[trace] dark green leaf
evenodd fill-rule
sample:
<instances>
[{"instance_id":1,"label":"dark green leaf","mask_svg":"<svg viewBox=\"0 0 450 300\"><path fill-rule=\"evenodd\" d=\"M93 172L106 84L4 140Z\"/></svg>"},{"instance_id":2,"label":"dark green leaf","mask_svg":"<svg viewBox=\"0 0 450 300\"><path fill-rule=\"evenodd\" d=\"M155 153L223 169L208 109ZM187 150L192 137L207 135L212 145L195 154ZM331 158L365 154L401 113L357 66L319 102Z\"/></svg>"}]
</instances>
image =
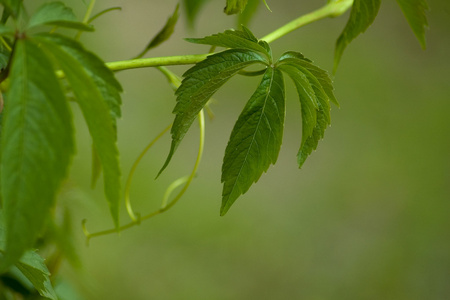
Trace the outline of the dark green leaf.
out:
<instances>
[{"instance_id":1,"label":"dark green leaf","mask_svg":"<svg viewBox=\"0 0 450 300\"><path fill-rule=\"evenodd\" d=\"M120 183L120 177L121 175L119 163L114 122L111 116L112 111L108 106L108 100L104 98L105 93L116 93L120 85L115 86L116 82L114 78L99 59L91 53L87 51L78 43L65 37L47 34L36 37L42 44L45 49L52 54L55 60L64 73L80 106L92 137L94 146L97 150L103 169L105 194L109 204L114 223L118 227L119 223Z\"/></svg>"},{"instance_id":2,"label":"dark green leaf","mask_svg":"<svg viewBox=\"0 0 450 300\"><path fill-rule=\"evenodd\" d=\"M226 30L225 32L216 34L202 38L189 38L185 40L193 43L210 45L228 48L235 48L251 50L259 52L265 54L270 61L271 55L268 50L268 47L263 43L258 43L258 39L246 28L244 27L242 31L240 30Z\"/></svg>"},{"instance_id":3,"label":"dark green leaf","mask_svg":"<svg viewBox=\"0 0 450 300\"><path fill-rule=\"evenodd\" d=\"M96 151L94 144L92 147L92 162L91 181L91 188L94 189L99 178L101 173L102 167L101 163L97 150Z\"/></svg>"},{"instance_id":4,"label":"dark green leaf","mask_svg":"<svg viewBox=\"0 0 450 300\"><path fill-rule=\"evenodd\" d=\"M16 31L12 28L3 24L0 24L0 36L7 35L13 35L15 32Z\"/></svg>"},{"instance_id":5,"label":"dark green leaf","mask_svg":"<svg viewBox=\"0 0 450 300\"><path fill-rule=\"evenodd\" d=\"M33 285L39 293L43 297L54 300L57 300L57 297L53 289L51 282L49 278L50 274L44 262L44 259L35 252L33 251L27 251L22 257L16 265L18 268Z\"/></svg>"},{"instance_id":6,"label":"dark green leaf","mask_svg":"<svg viewBox=\"0 0 450 300\"><path fill-rule=\"evenodd\" d=\"M78 21L72 10L63 3L61 2L51 2L42 5L31 17L28 24L28 28L33 28L42 25L46 25L57 26L76 29L86 31L94 31L93 27L84 23Z\"/></svg>"},{"instance_id":7,"label":"dark green leaf","mask_svg":"<svg viewBox=\"0 0 450 300\"><path fill-rule=\"evenodd\" d=\"M31 248L43 228L61 182L65 178L70 160L74 150L72 133L71 116L63 90L56 77L54 69L49 59L39 46L29 40L17 40L10 72L10 86L5 98L5 104L2 134L1 180L1 191L6 229L6 251L4 265L9 265L13 263L23 254L26 249Z\"/></svg>"},{"instance_id":8,"label":"dark green leaf","mask_svg":"<svg viewBox=\"0 0 450 300\"><path fill-rule=\"evenodd\" d=\"M170 38L174 31L176 23L177 23L179 15L178 10L179 12L179 4L178 4L173 14L167 21L165 25L159 32L149 43L146 47L136 58L139 58L143 56L150 50L158 46Z\"/></svg>"},{"instance_id":9,"label":"dark green leaf","mask_svg":"<svg viewBox=\"0 0 450 300\"><path fill-rule=\"evenodd\" d=\"M52 43L60 45L64 50L77 60L86 73L92 78L100 91L110 110L111 117L114 119L114 125L116 119L121 117L121 99L120 92L122 92L122 87L115 77L113 72L105 66L104 62L94 54L86 50L77 42L64 36L56 34L41 34L40 36L52 42Z\"/></svg>"},{"instance_id":10,"label":"dark green leaf","mask_svg":"<svg viewBox=\"0 0 450 300\"><path fill-rule=\"evenodd\" d=\"M195 24L194 23L198 16L198 14L202 8L206 3L210 1L211 0L184 0L184 6L187 17L188 22L191 27Z\"/></svg>"},{"instance_id":11,"label":"dark green leaf","mask_svg":"<svg viewBox=\"0 0 450 300\"><path fill-rule=\"evenodd\" d=\"M181 85L176 92L177 98L177 103L173 111L176 115L171 132L172 136L172 142L170 151L167 159L159 174L166 168L175 151L196 117L207 102L222 85L241 70L246 67L253 64L258 63L268 64L265 58L258 53L249 50L241 49L231 49L207 57L206 59L188 70L183 76L185 77Z\"/></svg>"},{"instance_id":12,"label":"dark green leaf","mask_svg":"<svg viewBox=\"0 0 450 300\"><path fill-rule=\"evenodd\" d=\"M247 26L249 23L251 19L257 10L259 6L260 2L260 0L249 0L244 10L238 17L238 26L243 25L243 26Z\"/></svg>"},{"instance_id":13,"label":"dark green leaf","mask_svg":"<svg viewBox=\"0 0 450 300\"><path fill-rule=\"evenodd\" d=\"M6 22L6 21L11 14L15 20L16 18L17 20L19 13L19 12L23 2L23 0L0 0L0 4L2 4L3 5L5 9L3 13L2 20Z\"/></svg>"},{"instance_id":14,"label":"dark green leaf","mask_svg":"<svg viewBox=\"0 0 450 300\"><path fill-rule=\"evenodd\" d=\"M288 74L292 78L297 89L302 107L302 142L297 157L299 167L301 168L307 158L317 147L319 140L323 138L326 129L330 123L330 101L337 103L333 90L332 82L327 73L327 72L312 64L312 62L299 53L291 52L286 52L277 63L277 66Z\"/></svg>"},{"instance_id":15,"label":"dark green leaf","mask_svg":"<svg viewBox=\"0 0 450 300\"><path fill-rule=\"evenodd\" d=\"M224 8L224 12L228 15L236 14L239 13L243 12L247 4L247 1L249 0L227 0L226 3L226 7Z\"/></svg>"},{"instance_id":16,"label":"dark green leaf","mask_svg":"<svg viewBox=\"0 0 450 300\"><path fill-rule=\"evenodd\" d=\"M334 71L336 71L340 60L345 49L349 43L361 33L365 32L370 25L372 24L376 17L382 0L354 0L354 1L350 15L350 17L343 31L338 39L336 43L335 55L334 64Z\"/></svg>"},{"instance_id":17,"label":"dark green leaf","mask_svg":"<svg viewBox=\"0 0 450 300\"><path fill-rule=\"evenodd\" d=\"M424 50L426 47L425 30L428 26L428 24L425 12L428 10L428 6L426 0L397 0L397 1L403 12L409 24Z\"/></svg>"},{"instance_id":18,"label":"dark green leaf","mask_svg":"<svg viewBox=\"0 0 450 300\"><path fill-rule=\"evenodd\" d=\"M246 105L234 127L226 149L222 170L222 181L224 184L222 198L221 215L224 216L231 206L240 195L248 191L251 185L258 180L263 172L267 171L268 167L276 162L282 141L285 113L285 99L284 80L281 71L277 69L268 68L259 86Z\"/></svg>"}]
</instances>

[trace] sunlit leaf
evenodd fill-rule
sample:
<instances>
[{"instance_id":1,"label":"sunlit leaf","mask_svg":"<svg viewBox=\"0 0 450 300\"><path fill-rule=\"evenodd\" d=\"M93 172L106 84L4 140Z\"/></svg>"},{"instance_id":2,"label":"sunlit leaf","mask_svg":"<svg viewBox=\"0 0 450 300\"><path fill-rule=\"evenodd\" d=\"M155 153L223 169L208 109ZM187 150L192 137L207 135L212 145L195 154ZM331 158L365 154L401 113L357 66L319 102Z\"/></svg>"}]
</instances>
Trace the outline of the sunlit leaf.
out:
<instances>
[{"instance_id":1,"label":"sunlit leaf","mask_svg":"<svg viewBox=\"0 0 450 300\"><path fill-rule=\"evenodd\" d=\"M425 30L428 26L426 15L426 11L428 7L426 0L397 0L397 2L401 8L409 24L424 50L426 47Z\"/></svg>"},{"instance_id":2,"label":"sunlit leaf","mask_svg":"<svg viewBox=\"0 0 450 300\"><path fill-rule=\"evenodd\" d=\"M226 3L226 7L224 8L224 12L228 15L230 15L240 13L245 9L248 0L227 0Z\"/></svg>"},{"instance_id":3,"label":"sunlit leaf","mask_svg":"<svg viewBox=\"0 0 450 300\"><path fill-rule=\"evenodd\" d=\"M231 49L207 57L205 60L197 64L184 73L184 79L180 87L176 92L177 98L177 103L173 111L176 115L171 132L172 136L172 142L170 151L167 159L159 174L166 168L174 153L199 112L218 89L227 81L245 67L257 63L267 64L266 58L260 54L256 52L244 49Z\"/></svg>"},{"instance_id":4,"label":"sunlit leaf","mask_svg":"<svg viewBox=\"0 0 450 300\"><path fill-rule=\"evenodd\" d=\"M278 67L290 76L296 86L299 96L302 108L302 141L297 157L299 167L302 167L305 161L312 151L316 149L319 141L323 138L325 130L329 125L331 120L330 113L330 101L338 104L333 92L333 86L327 72L314 65L311 61L303 57L300 53L292 52L286 52L277 63Z\"/></svg>"},{"instance_id":5,"label":"sunlit leaf","mask_svg":"<svg viewBox=\"0 0 450 300\"><path fill-rule=\"evenodd\" d=\"M58 299L54 291L49 277L50 273L47 268L44 262L44 259L35 252L33 251L29 251L24 254L16 265L23 274L33 285L39 293L42 296L49 299L56 300Z\"/></svg>"},{"instance_id":6,"label":"sunlit leaf","mask_svg":"<svg viewBox=\"0 0 450 300\"><path fill-rule=\"evenodd\" d=\"M1 180L1 191L6 229L6 249L4 265L8 265L17 261L26 249L31 248L39 235L55 199L56 194L61 182L65 178L70 160L74 150L72 132L71 117L62 87L56 77L52 63L40 47L30 40L17 40L10 72L10 86L5 98L5 104L2 134Z\"/></svg>"},{"instance_id":7,"label":"sunlit leaf","mask_svg":"<svg viewBox=\"0 0 450 300\"><path fill-rule=\"evenodd\" d=\"M121 188L120 179L121 174L119 163L114 122L111 116L112 111L109 107L104 95L110 92L109 87L115 85L115 80L113 76L106 72L106 68L101 61L92 54L87 51L78 43L73 40L52 34L47 34L36 37L53 57L65 75L80 106L89 129L94 145L97 150L103 169L105 194L110 207L111 214L117 228L119 224L119 214L120 192ZM91 74L95 71L97 76L104 76L99 79ZM105 83L103 87L98 85L99 81ZM115 93L120 86L116 86L112 92Z\"/></svg>"},{"instance_id":8,"label":"sunlit leaf","mask_svg":"<svg viewBox=\"0 0 450 300\"><path fill-rule=\"evenodd\" d=\"M158 46L170 38L174 31L176 23L177 23L179 15L178 10L179 12L179 5L177 5L175 10L173 14L167 21L165 25L158 33L149 43L145 48L136 58L139 58L143 56L150 50Z\"/></svg>"},{"instance_id":9,"label":"sunlit leaf","mask_svg":"<svg viewBox=\"0 0 450 300\"><path fill-rule=\"evenodd\" d=\"M343 31L339 37L336 43L335 55L334 62L334 71L336 71L338 65L344 51L348 44L360 34L366 31L368 27L372 24L376 17L382 0L354 0L352 8L349 19Z\"/></svg>"},{"instance_id":10,"label":"sunlit leaf","mask_svg":"<svg viewBox=\"0 0 450 300\"><path fill-rule=\"evenodd\" d=\"M71 8L67 7L64 3L60 2L51 2L42 5L31 17L28 23L28 28L33 28L42 25L47 25L64 27L87 31L94 31L93 27L78 21Z\"/></svg>"},{"instance_id":11,"label":"sunlit leaf","mask_svg":"<svg viewBox=\"0 0 450 300\"><path fill-rule=\"evenodd\" d=\"M222 195L221 215L225 215L231 206L240 195L248 191L251 185L258 180L263 172L267 171L268 167L276 162L282 141L285 113L285 99L284 80L281 71L276 69L268 68L263 77L261 82L242 112L234 127L229 141L225 151L225 155L222 170L222 181L224 184Z\"/></svg>"}]
</instances>

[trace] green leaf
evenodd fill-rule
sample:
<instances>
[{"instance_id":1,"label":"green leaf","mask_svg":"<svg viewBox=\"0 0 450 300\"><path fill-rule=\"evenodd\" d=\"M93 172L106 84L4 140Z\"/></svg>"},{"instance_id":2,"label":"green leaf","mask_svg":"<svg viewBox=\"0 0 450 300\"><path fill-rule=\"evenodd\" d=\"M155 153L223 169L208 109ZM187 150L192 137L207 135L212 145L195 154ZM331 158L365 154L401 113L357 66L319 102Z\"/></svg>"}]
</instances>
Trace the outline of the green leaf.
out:
<instances>
[{"instance_id":1,"label":"green leaf","mask_svg":"<svg viewBox=\"0 0 450 300\"><path fill-rule=\"evenodd\" d=\"M197 18L200 11L206 3L210 1L211 0L184 0L184 6L188 22L191 27L193 27L194 23Z\"/></svg>"},{"instance_id":2,"label":"green leaf","mask_svg":"<svg viewBox=\"0 0 450 300\"><path fill-rule=\"evenodd\" d=\"M5 98L5 104L2 134L1 176L0 180L6 230L6 251L3 267L12 264L23 254L25 250L31 248L39 235L45 223L55 199L56 194L61 182L65 178L71 157L74 153L72 119L62 87L56 77L52 63L40 47L31 40L17 40L10 71L10 86Z\"/></svg>"},{"instance_id":3,"label":"green leaf","mask_svg":"<svg viewBox=\"0 0 450 300\"><path fill-rule=\"evenodd\" d=\"M39 293L43 297L54 300L58 300L56 294L54 291L49 277L50 273L47 268L44 262L44 259L35 252L33 251L27 251L22 257L16 265L18 268L33 285Z\"/></svg>"},{"instance_id":4,"label":"green leaf","mask_svg":"<svg viewBox=\"0 0 450 300\"><path fill-rule=\"evenodd\" d=\"M3 13L2 20L6 22L6 21L11 14L15 20L16 18L17 20L20 11L21 5L22 7L23 0L0 0L0 4L2 4L5 8L4 12Z\"/></svg>"},{"instance_id":5,"label":"green leaf","mask_svg":"<svg viewBox=\"0 0 450 300\"><path fill-rule=\"evenodd\" d=\"M382 0L354 0L352 8L349 19L343 31L339 37L336 43L335 55L334 62L334 72L336 72L338 65L344 51L348 44L360 34L366 31L368 27L372 24L376 17Z\"/></svg>"},{"instance_id":6,"label":"green leaf","mask_svg":"<svg viewBox=\"0 0 450 300\"><path fill-rule=\"evenodd\" d=\"M193 43L210 45L228 48L234 48L245 49L254 51L259 52L267 56L268 59L271 60L271 54L268 47L265 42L259 42L257 38L247 28L243 27L243 30L226 30L225 32L216 34L202 38L189 38L185 40Z\"/></svg>"},{"instance_id":7,"label":"green leaf","mask_svg":"<svg viewBox=\"0 0 450 300\"><path fill-rule=\"evenodd\" d=\"M224 216L229 209L238 197L248 191L251 185L259 179L263 172L267 171L268 167L276 162L282 141L285 113L285 92L283 75L279 69L268 68L262 79L261 83L246 105L238 119L234 127L229 141L225 151L225 155L222 170L222 182L224 183L222 197L221 215Z\"/></svg>"},{"instance_id":8,"label":"green leaf","mask_svg":"<svg viewBox=\"0 0 450 300\"><path fill-rule=\"evenodd\" d=\"M426 10L428 10L428 6L426 0L397 0L397 2L401 8L409 24L424 50L426 47L425 30L428 26L426 15Z\"/></svg>"},{"instance_id":9,"label":"green leaf","mask_svg":"<svg viewBox=\"0 0 450 300\"><path fill-rule=\"evenodd\" d=\"M203 61L197 64L182 75L185 77L181 85L176 92L177 98L177 103L173 111L176 115L171 131L172 137L172 142L169 154L164 165L158 175L166 168L180 143L198 114L208 101L219 88L233 76L246 67L257 63L268 64L267 60L259 53L244 49L230 49L225 51L209 56Z\"/></svg>"},{"instance_id":10,"label":"green leaf","mask_svg":"<svg viewBox=\"0 0 450 300\"><path fill-rule=\"evenodd\" d=\"M146 47L136 58L139 58L143 56L150 50L158 46L170 38L174 31L176 23L177 23L179 15L178 10L179 12L179 4L178 4L173 14L167 21L165 25L159 32L149 43Z\"/></svg>"},{"instance_id":11,"label":"green leaf","mask_svg":"<svg viewBox=\"0 0 450 300\"><path fill-rule=\"evenodd\" d=\"M251 19L257 10L259 6L260 2L260 0L249 0L244 10L238 17L238 25L241 26L239 25L247 26L249 23Z\"/></svg>"},{"instance_id":12,"label":"green leaf","mask_svg":"<svg viewBox=\"0 0 450 300\"><path fill-rule=\"evenodd\" d=\"M312 64L312 62L299 53L293 52L286 52L277 63L278 67L290 76L296 86L299 96L302 108L302 141L297 157L298 165L301 168L308 156L317 148L319 140L323 138L326 129L330 123L330 101L338 105L338 103L334 95L332 83L327 72Z\"/></svg>"},{"instance_id":13,"label":"green leaf","mask_svg":"<svg viewBox=\"0 0 450 300\"><path fill-rule=\"evenodd\" d=\"M78 21L75 15L71 9L61 2L51 2L42 5L31 17L28 23L28 29L36 27L42 25L46 25L57 26L76 29L86 31L94 31L93 27L84 23Z\"/></svg>"},{"instance_id":14,"label":"green leaf","mask_svg":"<svg viewBox=\"0 0 450 300\"><path fill-rule=\"evenodd\" d=\"M14 29L10 27L3 24L0 24L0 36L9 35L14 35L15 31Z\"/></svg>"},{"instance_id":15,"label":"green leaf","mask_svg":"<svg viewBox=\"0 0 450 300\"><path fill-rule=\"evenodd\" d=\"M227 0L226 3L226 7L224 8L224 12L228 15L236 14L238 13L242 13L244 10L247 4L247 1L249 0Z\"/></svg>"},{"instance_id":16,"label":"green leaf","mask_svg":"<svg viewBox=\"0 0 450 300\"><path fill-rule=\"evenodd\" d=\"M119 227L119 215L120 191L121 187L120 180L121 175L118 156L119 154L116 143L116 133L113 119L111 115L118 114L108 107L108 99L104 97L109 93L115 94L120 87L110 72L96 56L86 50L77 42L64 37L53 34L44 34L35 38L42 42L42 46L52 55L59 66L64 73L80 106L92 137L94 145L98 153L103 169L105 193L115 225Z\"/></svg>"}]
</instances>

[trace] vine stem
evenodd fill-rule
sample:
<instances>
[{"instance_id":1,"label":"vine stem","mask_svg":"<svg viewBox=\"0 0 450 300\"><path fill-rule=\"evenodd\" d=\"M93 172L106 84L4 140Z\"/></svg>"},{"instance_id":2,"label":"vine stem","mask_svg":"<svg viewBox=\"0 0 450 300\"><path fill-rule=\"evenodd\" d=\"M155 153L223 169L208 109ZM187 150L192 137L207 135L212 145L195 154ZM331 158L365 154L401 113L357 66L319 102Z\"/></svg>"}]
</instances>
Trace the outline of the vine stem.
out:
<instances>
[{"instance_id":1,"label":"vine stem","mask_svg":"<svg viewBox=\"0 0 450 300\"><path fill-rule=\"evenodd\" d=\"M166 204L168 195L168 193L165 194L162 205L159 209L147 215L141 217L133 214L135 218L132 222L122 226L119 229L119 233L120 232L140 224L144 220L151 218L164 212L168 210L177 203L180 198L182 197L189 187L197 172L203 154L205 135L205 119L203 109L198 116L200 130L199 139L199 148L196 160L194 167L192 171L187 179L182 178L181 181L185 183L181 191L176 195L172 201ZM86 218L82 222L82 228L84 233L86 237L86 242L88 245L91 238L110 234L118 232L116 228L100 231L94 233L90 233L87 229L86 224ZM170 189L169 194L173 189L173 184L168 188ZM175 184L179 186L178 179Z\"/></svg>"},{"instance_id":2,"label":"vine stem","mask_svg":"<svg viewBox=\"0 0 450 300\"><path fill-rule=\"evenodd\" d=\"M316 21L329 17L337 17L341 15L347 11L353 4L353 0L335 0L330 2L326 5L318 9L307 14L303 15L279 28L265 36L260 39L270 43L278 39L299 28Z\"/></svg>"},{"instance_id":3,"label":"vine stem","mask_svg":"<svg viewBox=\"0 0 450 300\"><path fill-rule=\"evenodd\" d=\"M260 39L270 43L278 39L299 28L316 21L329 17L336 17L341 15L351 8L354 0L333 0L324 6L316 10L302 16L288 23ZM156 67L174 65L182 65L195 64L207 58L211 53L206 54L188 55L145 58L126 60L106 63L107 67L113 71L117 71L131 69L139 68Z\"/></svg>"}]
</instances>

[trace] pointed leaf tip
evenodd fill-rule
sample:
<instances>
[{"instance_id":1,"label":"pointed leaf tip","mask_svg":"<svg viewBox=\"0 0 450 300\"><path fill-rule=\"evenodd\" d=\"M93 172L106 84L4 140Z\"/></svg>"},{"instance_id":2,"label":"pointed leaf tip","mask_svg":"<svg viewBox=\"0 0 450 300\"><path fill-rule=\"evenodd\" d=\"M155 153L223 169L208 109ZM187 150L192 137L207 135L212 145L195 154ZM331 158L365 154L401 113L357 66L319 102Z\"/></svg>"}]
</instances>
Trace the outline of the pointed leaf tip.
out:
<instances>
[{"instance_id":1,"label":"pointed leaf tip","mask_svg":"<svg viewBox=\"0 0 450 300\"><path fill-rule=\"evenodd\" d=\"M360 34L365 32L369 26L373 23L378 13L381 2L381 0L354 0L352 8L349 19L343 31L336 42L334 64L333 73L336 73L337 68L343 53L348 44Z\"/></svg>"}]
</instances>

